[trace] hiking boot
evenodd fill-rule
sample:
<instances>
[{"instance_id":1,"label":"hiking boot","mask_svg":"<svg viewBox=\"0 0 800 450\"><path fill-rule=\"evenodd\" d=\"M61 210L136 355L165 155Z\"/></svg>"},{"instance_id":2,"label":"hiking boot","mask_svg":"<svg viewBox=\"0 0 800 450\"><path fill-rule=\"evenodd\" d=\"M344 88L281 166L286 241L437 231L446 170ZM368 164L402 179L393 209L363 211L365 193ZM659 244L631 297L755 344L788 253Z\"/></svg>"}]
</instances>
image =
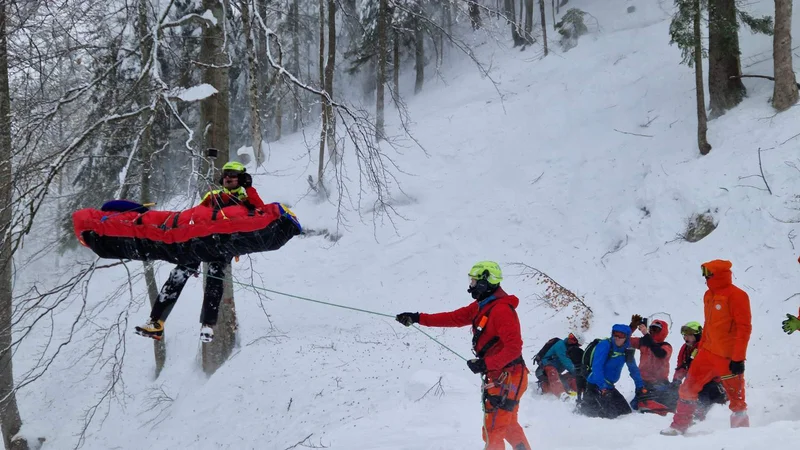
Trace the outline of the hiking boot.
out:
<instances>
[{"instance_id":1,"label":"hiking boot","mask_svg":"<svg viewBox=\"0 0 800 450\"><path fill-rule=\"evenodd\" d=\"M205 343L208 343L213 341L214 333L213 328L209 325L202 325L200 333L200 340Z\"/></svg>"},{"instance_id":2,"label":"hiking boot","mask_svg":"<svg viewBox=\"0 0 800 450\"><path fill-rule=\"evenodd\" d=\"M739 411L737 412L733 412L730 417L730 424L731 428L750 427L749 417L746 411Z\"/></svg>"},{"instance_id":3,"label":"hiking boot","mask_svg":"<svg viewBox=\"0 0 800 450\"><path fill-rule=\"evenodd\" d=\"M148 337L159 341L162 339L164 330L164 320L157 320L149 319L147 323L142 326L135 327L135 333L141 336Z\"/></svg>"},{"instance_id":4,"label":"hiking boot","mask_svg":"<svg viewBox=\"0 0 800 450\"><path fill-rule=\"evenodd\" d=\"M567 391L569 392L564 392L560 395L560 399L562 402L569 403L575 403L577 399L577 393L573 391Z\"/></svg>"},{"instance_id":5,"label":"hiking boot","mask_svg":"<svg viewBox=\"0 0 800 450\"><path fill-rule=\"evenodd\" d=\"M666 436L679 436L684 434L686 432L683 430L678 429L671 426L667 428L660 431L660 434Z\"/></svg>"}]
</instances>

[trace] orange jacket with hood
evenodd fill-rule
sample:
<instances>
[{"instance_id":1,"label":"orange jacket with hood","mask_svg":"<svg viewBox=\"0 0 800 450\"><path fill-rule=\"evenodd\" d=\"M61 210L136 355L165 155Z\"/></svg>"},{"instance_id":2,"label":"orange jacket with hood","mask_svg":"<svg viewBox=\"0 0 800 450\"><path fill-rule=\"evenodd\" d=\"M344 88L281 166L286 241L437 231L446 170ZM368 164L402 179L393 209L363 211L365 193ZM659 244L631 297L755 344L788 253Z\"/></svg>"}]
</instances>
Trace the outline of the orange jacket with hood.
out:
<instances>
[{"instance_id":1,"label":"orange jacket with hood","mask_svg":"<svg viewBox=\"0 0 800 450\"><path fill-rule=\"evenodd\" d=\"M702 265L712 274L706 281L708 288L704 295L704 322L702 338L699 347L716 355L736 361L745 361L747 348L752 329L750 303L748 295L744 291L732 284L731 262L724 260L713 260Z\"/></svg>"}]
</instances>

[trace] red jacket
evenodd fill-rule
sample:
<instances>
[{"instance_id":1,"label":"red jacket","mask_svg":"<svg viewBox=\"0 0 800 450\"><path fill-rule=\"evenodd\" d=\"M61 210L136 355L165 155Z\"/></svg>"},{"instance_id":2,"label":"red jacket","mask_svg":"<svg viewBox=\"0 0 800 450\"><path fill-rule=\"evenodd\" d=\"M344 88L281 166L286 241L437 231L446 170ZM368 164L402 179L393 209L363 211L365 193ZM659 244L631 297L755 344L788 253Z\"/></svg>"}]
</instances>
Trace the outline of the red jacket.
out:
<instances>
[{"instance_id":1,"label":"red jacket","mask_svg":"<svg viewBox=\"0 0 800 450\"><path fill-rule=\"evenodd\" d=\"M497 342L487 350L484 359L490 376L497 376L507 365L521 356L523 343L521 336L519 320L515 310L519 303L519 299L515 296L507 294L499 287L493 295L494 299L480 307L478 302L473 302L466 306L454 311L434 314L421 313L419 319L421 325L433 327L460 327L472 325L474 331L482 319L488 313L488 318L474 350L479 351L491 340L497 336Z\"/></svg>"},{"instance_id":2,"label":"red jacket","mask_svg":"<svg viewBox=\"0 0 800 450\"><path fill-rule=\"evenodd\" d=\"M704 296L704 319L703 334L699 346L704 349L716 355L736 361L745 361L747 348L752 329L750 304L748 295L742 290L732 284L731 262L722 260L715 260L702 264L713 274L707 281L708 288Z\"/></svg>"},{"instance_id":3,"label":"red jacket","mask_svg":"<svg viewBox=\"0 0 800 450\"><path fill-rule=\"evenodd\" d=\"M242 204L246 201L257 209L263 209L265 204L253 186L246 188L241 187L231 190L224 188L207 192L201 201L201 205L209 207L216 206L221 208L238 204Z\"/></svg>"},{"instance_id":4,"label":"red jacket","mask_svg":"<svg viewBox=\"0 0 800 450\"><path fill-rule=\"evenodd\" d=\"M664 341L669 332L667 323L661 320L656 320L652 323L659 323L662 327L660 331L656 333L646 335L641 338L631 338L631 346L640 350L641 354L639 367L643 381L651 383L656 382L669 382L670 362L672 352L672 348L670 344Z\"/></svg>"},{"instance_id":5,"label":"red jacket","mask_svg":"<svg viewBox=\"0 0 800 450\"><path fill-rule=\"evenodd\" d=\"M673 382L678 381L682 381L687 377L689 368L698 351L697 345L691 346L691 347L684 343L679 352L676 369L673 378ZM711 382L721 382L720 377L714 377Z\"/></svg>"},{"instance_id":6,"label":"red jacket","mask_svg":"<svg viewBox=\"0 0 800 450\"><path fill-rule=\"evenodd\" d=\"M688 373L688 370L697 352L697 346L695 345L691 347L684 343L679 352L676 368L673 378L673 381L683 381L686 377Z\"/></svg>"}]
</instances>

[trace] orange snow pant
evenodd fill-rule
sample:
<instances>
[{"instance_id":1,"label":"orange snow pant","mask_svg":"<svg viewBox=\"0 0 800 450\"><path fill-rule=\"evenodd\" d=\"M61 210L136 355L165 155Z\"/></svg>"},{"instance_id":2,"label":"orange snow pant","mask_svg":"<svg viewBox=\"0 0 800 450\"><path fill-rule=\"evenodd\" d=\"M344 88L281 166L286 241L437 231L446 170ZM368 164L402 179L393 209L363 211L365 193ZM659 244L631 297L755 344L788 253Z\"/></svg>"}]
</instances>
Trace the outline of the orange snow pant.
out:
<instances>
[{"instance_id":1,"label":"orange snow pant","mask_svg":"<svg viewBox=\"0 0 800 450\"><path fill-rule=\"evenodd\" d=\"M486 444L483 450L505 450L505 445L504 441L508 441L514 450L531 450L530 446L523 430L518 421L519 400L527 389L528 383L528 369L521 363L508 368L498 377L486 377L483 391L484 413L483 439Z\"/></svg>"},{"instance_id":2,"label":"orange snow pant","mask_svg":"<svg viewBox=\"0 0 800 450\"><path fill-rule=\"evenodd\" d=\"M704 350L700 349L696 357L691 364L686 379L679 389L679 395L680 399L673 420L672 427L677 429L686 430L690 425L694 411L697 405L698 395L705 385L716 377L720 377L723 386L730 402L729 407L731 411L736 412L746 411L747 406L745 400L745 384L743 375L735 375L731 374L729 366L731 360Z\"/></svg>"},{"instance_id":3,"label":"orange snow pant","mask_svg":"<svg viewBox=\"0 0 800 450\"><path fill-rule=\"evenodd\" d=\"M559 371L553 365L546 365L543 369L547 378L548 379L542 383L542 393L551 393L557 397L559 397L565 392L563 379L567 383L569 390L576 392L577 390L575 377L568 373L564 376L560 375Z\"/></svg>"}]
</instances>

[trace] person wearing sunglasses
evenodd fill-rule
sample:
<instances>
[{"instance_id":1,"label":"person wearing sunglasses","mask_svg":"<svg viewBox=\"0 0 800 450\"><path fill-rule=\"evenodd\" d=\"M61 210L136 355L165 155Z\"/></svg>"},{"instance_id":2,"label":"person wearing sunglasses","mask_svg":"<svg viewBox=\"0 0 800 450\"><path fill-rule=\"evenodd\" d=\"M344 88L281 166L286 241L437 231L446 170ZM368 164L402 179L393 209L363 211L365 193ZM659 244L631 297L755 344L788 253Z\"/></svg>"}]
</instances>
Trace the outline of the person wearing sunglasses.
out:
<instances>
[{"instance_id":1,"label":"person wearing sunglasses","mask_svg":"<svg viewBox=\"0 0 800 450\"><path fill-rule=\"evenodd\" d=\"M749 420L745 398L745 386L744 377L746 353L752 329L750 303L748 294L732 283L731 261L714 260L701 265L701 273L706 280L707 288L703 298L704 310L703 334L697 354L689 368L685 380L679 388L679 399L674 417L670 427L662 430L660 434L672 436L684 434L690 426L697 407L699 394L707 383L719 377L730 401L729 407L732 412L730 418L730 428L749 427Z\"/></svg>"},{"instance_id":2,"label":"person wearing sunglasses","mask_svg":"<svg viewBox=\"0 0 800 450\"><path fill-rule=\"evenodd\" d=\"M617 324L612 327L611 337L599 341L593 346L588 346L584 357L585 365L582 369L582 376L586 376L586 386L584 392L579 393L581 399L575 412L588 416L612 419L632 412L630 405L621 393L616 389L615 384L619 381L623 366L627 366L630 375L634 382L637 396L643 395L644 384L633 354L633 350L630 346L630 337L631 331L629 325L623 324Z\"/></svg>"},{"instance_id":3,"label":"person wearing sunglasses","mask_svg":"<svg viewBox=\"0 0 800 450\"><path fill-rule=\"evenodd\" d=\"M515 310L519 304L519 298L508 294L499 286L503 278L499 265L492 261L482 261L475 264L468 273L470 282L467 290L475 301L466 306L450 312L431 314L405 312L397 315L396 320L407 327L416 324L432 327L457 327L472 326L473 337L472 341L473 351L477 357L466 362L468 367L473 373L483 376L482 393L484 413L482 435L486 450L505 450L505 440L516 450L530 450L531 448L523 429L517 420L520 399L527 389L529 372L522 356L522 342L519 319Z\"/></svg>"},{"instance_id":4,"label":"person wearing sunglasses","mask_svg":"<svg viewBox=\"0 0 800 450\"><path fill-rule=\"evenodd\" d=\"M702 327L699 322L693 321L681 326L681 332L684 342L678 354L677 365L673 378L672 384L675 397L677 398L679 387L686 377L690 366L698 352L698 344L702 337ZM707 413L713 404L725 404L727 401L727 396L721 382L720 377L716 377L705 385L698 395L698 403L692 419L698 422L705 420Z\"/></svg>"},{"instance_id":5,"label":"person wearing sunglasses","mask_svg":"<svg viewBox=\"0 0 800 450\"><path fill-rule=\"evenodd\" d=\"M219 182L221 189L210 190L204 196L200 204L214 209L215 213L228 206L243 205L253 214L265 205L252 184L252 179L243 164L235 161L228 161L222 168L222 173ZM151 309L150 317L144 325L135 327L136 334L158 340L163 338L164 324L177 301L189 277L199 275L200 263L180 265L173 268ZM224 270L229 261L208 262L208 276L205 281L203 305L201 311L201 322L200 341L211 342L214 335L213 328L216 324L223 291Z\"/></svg>"},{"instance_id":6,"label":"person wearing sunglasses","mask_svg":"<svg viewBox=\"0 0 800 450\"><path fill-rule=\"evenodd\" d=\"M229 206L237 205L243 205L251 209L253 208L258 209L263 208L264 204L255 188L252 187L252 176L246 172L246 167L241 163L234 161L228 161L222 168L221 178L218 181L222 189L215 189L206 193L201 201L201 205L212 207L219 209Z\"/></svg>"}]
</instances>

